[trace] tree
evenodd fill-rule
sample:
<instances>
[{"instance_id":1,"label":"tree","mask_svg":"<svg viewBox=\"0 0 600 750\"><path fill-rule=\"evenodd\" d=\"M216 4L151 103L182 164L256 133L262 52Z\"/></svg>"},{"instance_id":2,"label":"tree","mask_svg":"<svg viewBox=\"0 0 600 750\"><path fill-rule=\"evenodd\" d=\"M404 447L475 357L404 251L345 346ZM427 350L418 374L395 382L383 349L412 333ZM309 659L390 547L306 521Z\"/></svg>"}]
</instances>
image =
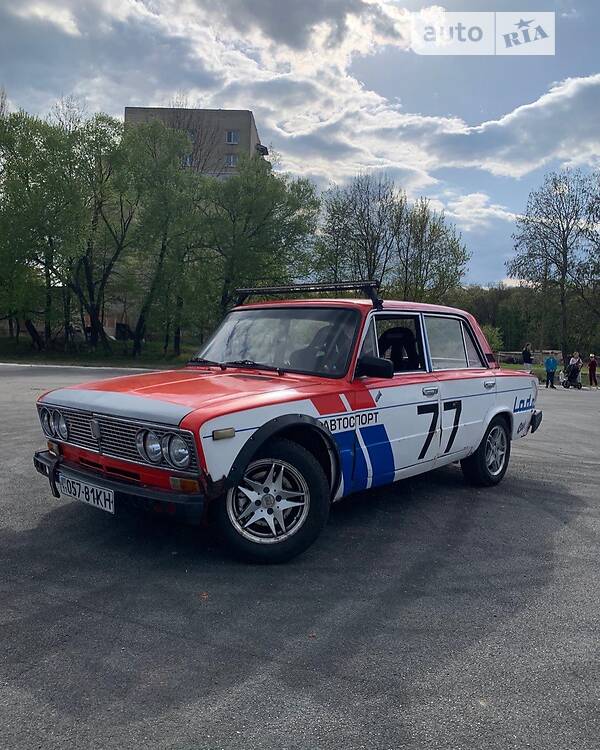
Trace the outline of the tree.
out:
<instances>
[{"instance_id":1,"label":"tree","mask_svg":"<svg viewBox=\"0 0 600 750\"><path fill-rule=\"evenodd\" d=\"M322 208L320 225L314 243L306 248L304 275L314 275L318 281L329 282L337 282L349 279L351 272L351 262L349 250L351 243L352 220L353 216L348 193L345 189L335 186L323 194L321 204Z\"/></svg>"},{"instance_id":2,"label":"tree","mask_svg":"<svg viewBox=\"0 0 600 750\"><path fill-rule=\"evenodd\" d=\"M452 290L457 288L466 271L469 255L455 227L446 220L444 214L433 210L428 200L419 197L413 205L408 203L405 193L397 188L394 182L382 176L359 175L346 187L335 186L324 194L321 225L317 237L311 272L320 280L363 279L373 278L388 288L389 293L415 301L440 301Z\"/></svg>"},{"instance_id":3,"label":"tree","mask_svg":"<svg viewBox=\"0 0 600 750\"><path fill-rule=\"evenodd\" d=\"M493 352L501 351L504 345L501 328L487 324L483 324L482 327L483 332Z\"/></svg>"},{"instance_id":4,"label":"tree","mask_svg":"<svg viewBox=\"0 0 600 750\"><path fill-rule=\"evenodd\" d=\"M203 178L203 188L195 202L202 226L204 256L209 263L216 261L219 267L220 285L218 303L221 314L225 314L233 299L236 286L266 281L283 282L290 279L290 271L298 253L314 232L319 204L313 185L306 179L291 179L284 175L276 175L271 170L270 164L258 157L240 159L238 173L225 180Z\"/></svg>"},{"instance_id":5,"label":"tree","mask_svg":"<svg viewBox=\"0 0 600 750\"><path fill-rule=\"evenodd\" d=\"M214 177L220 177L224 170L224 161L221 147L223 139L223 133L221 128L212 117L206 116L205 112L201 109L190 108L189 97L185 92L179 92L170 100L169 127L182 133L189 141L189 145L184 156L184 164L204 174L209 174Z\"/></svg>"},{"instance_id":6,"label":"tree","mask_svg":"<svg viewBox=\"0 0 600 750\"><path fill-rule=\"evenodd\" d=\"M139 197L139 208L134 236L138 259L145 277L144 290L133 335L134 341L133 356L140 354L150 312L159 290L169 254L174 252L176 248L188 246L193 240L193 223L190 219L193 213L193 183L197 178L196 174L182 168L182 160L189 148L189 141L185 135L167 128L157 120L128 130L125 134L123 146L127 153L136 193Z\"/></svg>"},{"instance_id":7,"label":"tree","mask_svg":"<svg viewBox=\"0 0 600 750\"><path fill-rule=\"evenodd\" d=\"M581 279L582 270L592 268L598 245L597 234L599 204L597 190L597 178L585 175L578 170L548 173L540 189L530 192L525 214L518 218L514 235L516 256L507 262L508 275L524 280L536 290L547 290L550 285L558 289L561 330L560 342L563 358L567 358L570 347L568 311L569 290L573 290L590 306L595 304L587 294L587 286Z\"/></svg>"},{"instance_id":8,"label":"tree","mask_svg":"<svg viewBox=\"0 0 600 750\"><path fill-rule=\"evenodd\" d=\"M53 325L59 317L55 310L56 291L60 288L61 259L69 254L78 240L81 226L81 205L71 168L72 164L69 141L60 130L37 118L18 112L0 119L0 159L2 163L1 206L11 254L25 264L31 264L42 272L44 283L44 341L46 346L51 345Z\"/></svg>"},{"instance_id":9,"label":"tree","mask_svg":"<svg viewBox=\"0 0 600 750\"><path fill-rule=\"evenodd\" d=\"M394 291L403 299L421 302L425 301L438 302L443 301L449 292L458 287L466 271L467 264L470 256L455 227L447 222L444 215L432 209L428 200L420 197L409 209L400 213L396 223L393 237L396 263L393 283Z\"/></svg>"},{"instance_id":10,"label":"tree","mask_svg":"<svg viewBox=\"0 0 600 750\"><path fill-rule=\"evenodd\" d=\"M390 266L394 244L394 240L405 200L403 195L397 193L394 183L383 175L362 174L355 177L346 189L348 204L348 212L351 218L349 226L349 246L350 272L355 278L383 282Z\"/></svg>"}]
</instances>

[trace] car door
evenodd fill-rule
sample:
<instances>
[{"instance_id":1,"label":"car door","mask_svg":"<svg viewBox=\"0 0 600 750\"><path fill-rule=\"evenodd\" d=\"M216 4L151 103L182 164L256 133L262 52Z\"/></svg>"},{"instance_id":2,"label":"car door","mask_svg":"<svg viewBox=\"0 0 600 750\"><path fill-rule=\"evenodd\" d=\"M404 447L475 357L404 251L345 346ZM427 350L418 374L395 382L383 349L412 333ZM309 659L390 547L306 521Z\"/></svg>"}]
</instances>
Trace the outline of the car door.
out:
<instances>
[{"instance_id":1,"label":"car door","mask_svg":"<svg viewBox=\"0 0 600 750\"><path fill-rule=\"evenodd\" d=\"M483 436L488 414L494 407L496 395L496 380L494 371L490 369L466 320L453 316L428 314L424 316L426 336L432 369L439 384L441 432L437 463L441 465L464 457L477 447Z\"/></svg>"},{"instance_id":2,"label":"car door","mask_svg":"<svg viewBox=\"0 0 600 750\"><path fill-rule=\"evenodd\" d=\"M394 363L394 378L359 377L354 380L350 398L352 411L362 420L356 427L356 444L353 486L355 490L388 483L432 467L436 459L439 442L439 387L434 375L428 370L420 314L395 313L373 313L367 326L360 353L386 357Z\"/></svg>"}]
</instances>

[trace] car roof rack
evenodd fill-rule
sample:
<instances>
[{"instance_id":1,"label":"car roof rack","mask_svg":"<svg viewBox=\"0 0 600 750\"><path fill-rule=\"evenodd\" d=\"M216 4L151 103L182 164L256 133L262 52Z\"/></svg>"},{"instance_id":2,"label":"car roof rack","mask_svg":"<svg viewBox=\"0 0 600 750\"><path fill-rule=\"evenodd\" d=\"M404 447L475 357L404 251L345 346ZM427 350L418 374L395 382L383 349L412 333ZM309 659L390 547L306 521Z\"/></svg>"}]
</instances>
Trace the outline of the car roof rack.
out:
<instances>
[{"instance_id":1,"label":"car roof rack","mask_svg":"<svg viewBox=\"0 0 600 750\"><path fill-rule=\"evenodd\" d=\"M375 309L381 309L384 301L379 297L378 292L380 285L378 281L369 280L367 281L349 281L333 283L308 283L279 286L271 286L247 288L240 288L236 290L237 299L235 304L240 305L244 303L248 297L256 295L267 296L273 296L313 292L363 291L372 302Z\"/></svg>"}]
</instances>

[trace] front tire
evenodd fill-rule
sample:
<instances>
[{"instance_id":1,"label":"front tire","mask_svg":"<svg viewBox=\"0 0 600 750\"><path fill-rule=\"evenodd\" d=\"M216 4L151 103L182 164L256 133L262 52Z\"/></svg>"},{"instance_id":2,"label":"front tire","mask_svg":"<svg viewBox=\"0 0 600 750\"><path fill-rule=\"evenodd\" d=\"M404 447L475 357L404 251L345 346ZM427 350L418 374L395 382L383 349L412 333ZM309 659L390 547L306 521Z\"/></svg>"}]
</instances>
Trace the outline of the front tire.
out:
<instances>
[{"instance_id":1,"label":"front tire","mask_svg":"<svg viewBox=\"0 0 600 750\"><path fill-rule=\"evenodd\" d=\"M461 461L461 467L466 481L477 486L492 486L498 484L504 476L508 467L511 446L509 430L505 419L499 416L492 419L478 448L472 455Z\"/></svg>"},{"instance_id":2,"label":"front tire","mask_svg":"<svg viewBox=\"0 0 600 750\"><path fill-rule=\"evenodd\" d=\"M218 500L215 509L215 520L221 535L227 546L237 556L259 563L280 563L299 555L315 541L327 521L330 505L329 485L322 467L311 453L296 443L282 438L270 442L250 461L239 484L229 489L224 497Z\"/></svg>"}]
</instances>

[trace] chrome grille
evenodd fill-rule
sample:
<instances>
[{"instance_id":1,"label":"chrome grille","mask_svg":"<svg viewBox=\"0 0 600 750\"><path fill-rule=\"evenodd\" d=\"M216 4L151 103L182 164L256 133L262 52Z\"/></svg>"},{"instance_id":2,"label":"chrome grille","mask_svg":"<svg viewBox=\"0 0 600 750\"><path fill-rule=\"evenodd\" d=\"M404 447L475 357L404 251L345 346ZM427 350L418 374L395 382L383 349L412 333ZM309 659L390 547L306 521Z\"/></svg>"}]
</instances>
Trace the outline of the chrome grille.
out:
<instances>
[{"instance_id":1,"label":"chrome grille","mask_svg":"<svg viewBox=\"0 0 600 750\"><path fill-rule=\"evenodd\" d=\"M55 408L50 404L40 403L38 407L38 415L41 408L46 408L51 412L56 410L63 414L67 422L69 430L69 438L66 442L53 436L53 440L88 449L106 456L140 464L187 473L198 473L198 463L193 435L189 432L144 422L134 422L105 415L62 408ZM159 464L154 464L144 460L136 448L136 435L140 429L150 429L161 439L167 433L176 433L184 439L190 450L191 462L185 471L175 469L166 462ZM100 430L100 447L92 432L92 419L97 420Z\"/></svg>"}]
</instances>

